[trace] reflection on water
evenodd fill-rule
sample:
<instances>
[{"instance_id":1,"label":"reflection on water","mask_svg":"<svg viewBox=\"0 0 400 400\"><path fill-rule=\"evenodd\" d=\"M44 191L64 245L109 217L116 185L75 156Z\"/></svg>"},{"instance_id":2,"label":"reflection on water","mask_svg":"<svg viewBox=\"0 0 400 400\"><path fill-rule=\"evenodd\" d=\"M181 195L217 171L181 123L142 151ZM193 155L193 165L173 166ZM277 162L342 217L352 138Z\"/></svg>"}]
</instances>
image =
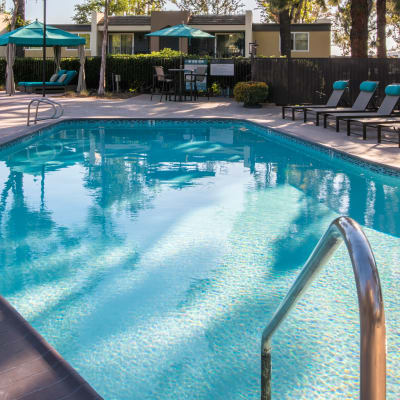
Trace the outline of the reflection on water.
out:
<instances>
[{"instance_id":1,"label":"reflection on water","mask_svg":"<svg viewBox=\"0 0 400 400\"><path fill-rule=\"evenodd\" d=\"M396 260L400 234L399 203L399 180L377 175L342 161L333 161L324 155L318 157L298 146L292 148L252 133L253 126L243 123L149 122L61 124L50 133L9 148L0 153L0 256L2 272L0 290L89 381L106 399L255 399L259 397L259 341L262 329L330 221L339 214L348 214L370 230L368 234L379 259L388 265L381 273L388 292L397 276L390 268L392 260ZM299 312L286 324L285 333L277 343L279 354L274 354L274 390L276 398L335 398L357 394L357 316L350 269L340 270L342 293L332 296L339 271L330 269ZM336 344L335 337L314 336L327 326L326 336L335 331L342 341ZM400 298L394 291L386 307L390 310ZM344 252L335 258L344 267L349 263ZM343 309L351 309L350 315L335 312L338 301ZM400 339L392 336L389 328L389 344L399 345ZM314 320L322 306L327 319ZM335 360L338 346L343 347L341 360ZM389 364L398 369L400 361L389 359Z\"/></svg>"}]
</instances>

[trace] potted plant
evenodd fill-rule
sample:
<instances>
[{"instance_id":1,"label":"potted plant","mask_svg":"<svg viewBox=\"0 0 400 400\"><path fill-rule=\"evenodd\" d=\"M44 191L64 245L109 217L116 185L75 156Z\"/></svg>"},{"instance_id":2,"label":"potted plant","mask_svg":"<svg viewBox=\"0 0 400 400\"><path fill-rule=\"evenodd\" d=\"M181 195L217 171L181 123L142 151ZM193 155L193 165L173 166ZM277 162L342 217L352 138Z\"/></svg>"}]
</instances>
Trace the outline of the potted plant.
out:
<instances>
[{"instance_id":1,"label":"potted plant","mask_svg":"<svg viewBox=\"0 0 400 400\"><path fill-rule=\"evenodd\" d=\"M247 82L239 82L235 85L234 90L234 97L236 101L244 103L244 107L253 108L260 108L262 103L266 101L268 96L268 85L264 82L258 82L251 81Z\"/></svg>"}]
</instances>

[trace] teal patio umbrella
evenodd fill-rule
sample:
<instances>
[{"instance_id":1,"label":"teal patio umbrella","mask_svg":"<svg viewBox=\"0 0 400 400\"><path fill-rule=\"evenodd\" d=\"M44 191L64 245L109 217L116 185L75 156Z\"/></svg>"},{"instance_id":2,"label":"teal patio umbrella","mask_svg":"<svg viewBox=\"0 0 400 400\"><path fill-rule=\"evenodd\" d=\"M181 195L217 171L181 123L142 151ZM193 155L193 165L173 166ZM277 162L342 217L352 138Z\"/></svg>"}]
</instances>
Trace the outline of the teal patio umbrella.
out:
<instances>
[{"instance_id":1,"label":"teal patio umbrella","mask_svg":"<svg viewBox=\"0 0 400 400\"><path fill-rule=\"evenodd\" d=\"M13 68L15 46L42 47L44 42L46 47L55 47L55 55L57 56L56 63L59 67L61 52L57 50L62 46L79 46L83 47L86 42L86 39L54 27L46 25L46 27L40 22L36 20L35 22L7 33L0 36L0 46L7 46L7 78L6 80L7 94L9 89L11 90L10 94L12 93L13 81L14 80L12 66ZM44 32L46 33L45 40L44 39Z\"/></svg>"},{"instance_id":2,"label":"teal patio umbrella","mask_svg":"<svg viewBox=\"0 0 400 400\"><path fill-rule=\"evenodd\" d=\"M13 44L22 46L37 47L43 47L43 29L44 25L40 22L36 20L35 22L0 36L0 46L5 46L9 44ZM54 27L46 25L46 47L59 46L77 46L85 43L87 39Z\"/></svg>"},{"instance_id":3,"label":"teal patio umbrella","mask_svg":"<svg viewBox=\"0 0 400 400\"><path fill-rule=\"evenodd\" d=\"M165 28L145 35L151 37L168 37L189 38L213 38L216 37L208 33L184 24L181 24ZM181 68L183 67L182 62L182 51L181 54L181 61L180 59Z\"/></svg>"}]
</instances>

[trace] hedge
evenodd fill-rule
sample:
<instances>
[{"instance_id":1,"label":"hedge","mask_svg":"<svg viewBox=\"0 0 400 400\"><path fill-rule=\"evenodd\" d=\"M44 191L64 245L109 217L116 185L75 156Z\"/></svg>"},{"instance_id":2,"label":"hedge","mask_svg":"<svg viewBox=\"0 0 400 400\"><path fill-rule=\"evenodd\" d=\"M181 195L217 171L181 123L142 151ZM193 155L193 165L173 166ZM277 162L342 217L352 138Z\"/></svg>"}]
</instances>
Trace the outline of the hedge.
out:
<instances>
[{"instance_id":1,"label":"hedge","mask_svg":"<svg viewBox=\"0 0 400 400\"><path fill-rule=\"evenodd\" d=\"M135 89L141 91L147 91L151 88L155 65L163 65L166 69L179 67L180 59L175 53L170 51L169 53L156 53L144 55L120 55L107 57L106 77L107 81L107 88L110 90L112 86L112 73L121 75L121 90ZM16 58L14 66L14 70L15 82L24 81L42 81L42 59L34 58ZM250 80L250 63L248 59L243 59L239 58L235 60L235 77L212 77L209 83L218 82L221 87L228 87L232 88L239 81ZM87 87L90 89L96 89L98 85L101 57L88 57L86 61L85 67ZM73 69L79 71L79 58L64 58L61 62L61 69ZM46 61L46 74L48 80L54 72L54 60L50 59ZM5 84L5 72L6 64L5 59L0 59L0 84Z\"/></svg>"}]
</instances>

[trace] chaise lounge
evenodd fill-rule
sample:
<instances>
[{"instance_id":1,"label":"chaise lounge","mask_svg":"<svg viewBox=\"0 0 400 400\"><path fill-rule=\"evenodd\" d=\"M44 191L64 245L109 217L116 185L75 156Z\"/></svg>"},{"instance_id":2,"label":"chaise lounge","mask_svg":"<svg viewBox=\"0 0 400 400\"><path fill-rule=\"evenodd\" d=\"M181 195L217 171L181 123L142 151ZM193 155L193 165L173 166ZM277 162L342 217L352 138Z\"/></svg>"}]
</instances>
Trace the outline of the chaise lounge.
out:
<instances>
[{"instance_id":1,"label":"chaise lounge","mask_svg":"<svg viewBox=\"0 0 400 400\"><path fill-rule=\"evenodd\" d=\"M385 89L385 93L386 95L382 103L377 112L349 113L344 113L336 115L334 113L328 115L336 117L337 132L339 128L339 122L341 119L346 121L347 127L347 136L350 136L351 132L351 124L361 124L363 131L363 139L366 140L366 132L367 126L376 126L379 124L385 124L388 118L392 117L397 114L393 114L394 110L400 99L400 84L390 84ZM396 115L400 116L400 114Z\"/></svg>"},{"instance_id":2,"label":"chaise lounge","mask_svg":"<svg viewBox=\"0 0 400 400\"><path fill-rule=\"evenodd\" d=\"M338 106L348 85L349 81L347 80L338 81L334 82L333 86L333 90L326 104L324 105L290 105L282 106L282 118L285 119L285 113L286 109L291 110L292 120L295 120L295 112L303 111L306 115L306 109L311 108L316 108L320 109L327 108L334 108Z\"/></svg>"},{"instance_id":3,"label":"chaise lounge","mask_svg":"<svg viewBox=\"0 0 400 400\"><path fill-rule=\"evenodd\" d=\"M70 85L73 80L77 75L77 71L60 70L52 76L48 82L45 82L45 86L46 90L57 90L67 91L67 89L72 90L75 88L75 85ZM43 82L19 82L17 86L21 92L31 93L35 93L39 92L43 90Z\"/></svg>"},{"instance_id":4,"label":"chaise lounge","mask_svg":"<svg viewBox=\"0 0 400 400\"><path fill-rule=\"evenodd\" d=\"M306 108L304 111L304 123L307 119L307 112L311 112L316 114L316 124L318 127L319 123L320 115L324 115L324 126L326 126L326 121L328 113L340 113L357 112L361 112L365 111L372 99L378 85L378 82L372 81L365 81L360 84L360 92L352 107L340 108L327 108L323 109L313 108Z\"/></svg>"}]
</instances>

